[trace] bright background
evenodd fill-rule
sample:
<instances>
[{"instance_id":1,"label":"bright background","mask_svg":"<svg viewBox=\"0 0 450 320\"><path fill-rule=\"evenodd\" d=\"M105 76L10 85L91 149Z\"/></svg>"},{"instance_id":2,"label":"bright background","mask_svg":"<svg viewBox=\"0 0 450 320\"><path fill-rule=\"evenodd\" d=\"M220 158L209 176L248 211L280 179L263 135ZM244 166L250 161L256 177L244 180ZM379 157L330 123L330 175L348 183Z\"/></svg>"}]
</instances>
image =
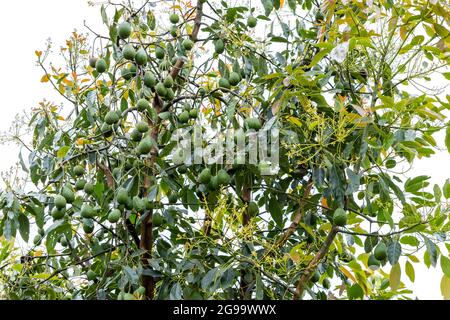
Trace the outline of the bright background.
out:
<instances>
[{"instance_id":1,"label":"bright background","mask_svg":"<svg viewBox=\"0 0 450 320\"><path fill-rule=\"evenodd\" d=\"M45 98L58 104L62 102L61 98L52 90L50 85L39 83L43 73L35 64L36 59L35 50L44 50L46 39L51 38L55 52L58 47L63 44L75 28L80 34L89 32L83 25L84 20L94 31L100 31L105 34L98 6L89 6L86 0L40 0L38 1L5 1L0 12L0 30L2 30L2 46L0 53L1 74L0 79L0 108L1 112L0 123L0 131L7 131L16 114L28 111ZM429 182L438 183L441 187L445 180L450 177L450 156L443 146L444 138L442 134L439 138L439 143L443 151L437 153L432 157L418 160L408 175L428 175L433 178ZM402 280L408 287L412 288L419 299L442 299L440 292L440 280L443 275L439 265L435 268L428 269L423 265L415 264L416 276L415 284L411 284L403 273ZM0 171L8 170L18 160L17 156L20 149L12 145L0 145ZM48 61L55 60L51 56Z\"/></svg>"}]
</instances>

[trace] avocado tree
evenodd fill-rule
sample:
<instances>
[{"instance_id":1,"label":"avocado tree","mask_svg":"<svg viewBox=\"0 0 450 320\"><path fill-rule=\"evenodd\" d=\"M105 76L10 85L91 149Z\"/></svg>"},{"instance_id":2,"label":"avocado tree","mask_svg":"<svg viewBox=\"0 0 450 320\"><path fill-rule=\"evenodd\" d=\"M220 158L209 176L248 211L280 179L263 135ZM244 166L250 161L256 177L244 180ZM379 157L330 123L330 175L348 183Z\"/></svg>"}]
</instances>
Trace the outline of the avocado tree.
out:
<instances>
[{"instance_id":1,"label":"avocado tree","mask_svg":"<svg viewBox=\"0 0 450 320\"><path fill-rule=\"evenodd\" d=\"M37 63L43 70L42 82L53 87L63 100L61 107L44 100L33 110L24 128L30 131L30 142L11 135L24 148L19 165L30 180L23 189L9 183L0 193L0 233L2 246L0 256L1 294L9 298L52 299L382 299L414 297L405 280L415 281L414 264L423 263L428 267L441 267L444 274L441 284L443 297L450 298L449 217L450 180L442 186L430 186L429 176L408 176L408 169L416 160L433 155L446 132L445 145L450 151L450 131L446 116L450 107L450 98L443 93L449 79L450 9L444 1L370 0L271 0L253 1L237 7L234 1L176 0L159 2L143 1L135 6L111 2L101 5L101 18L108 31L104 34L87 26L88 36L74 32L61 49L64 65L49 64L50 50L36 51ZM232 141L244 143L243 153L212 151L198 160L196 152L215 145L208 137L231 133ZM274 148L266 151L269 161L258 150L256 162L250 160L256 138L268 132ZM179 130L190 133L195 126L200 136L187 141L198 145L192 149L180 143ZM25 255L15 250L14 238L27 242ZM432 79L442 87L429 87ZM231 154L233 162L223 160Z\"/></svg>"}]
</instances>

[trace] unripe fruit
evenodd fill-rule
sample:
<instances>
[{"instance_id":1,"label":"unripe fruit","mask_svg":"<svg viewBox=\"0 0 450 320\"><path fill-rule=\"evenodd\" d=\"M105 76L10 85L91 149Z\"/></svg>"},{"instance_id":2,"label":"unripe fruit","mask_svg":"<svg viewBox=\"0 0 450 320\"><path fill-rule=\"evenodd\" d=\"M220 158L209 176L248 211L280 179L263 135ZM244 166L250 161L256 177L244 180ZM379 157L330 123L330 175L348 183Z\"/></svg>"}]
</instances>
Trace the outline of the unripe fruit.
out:
<instances>
[{"instance_id":1,"label":"unripe fruit","mask_svg":"<svg viewBox=\"0 0 450 320\"><path fill-rule=\"evenodd\" d=\"M143 212L145 209L145 202L140 197L136 196L134 196L133 199L133 207L135 211L139 212Z\"/></svg>"},{"instance_id":2,"label":"unripe fruit","mask_svg":"<svg viewBox=\"0 0 450 320\"><path fill-rule=\"evenodd\" d=\"M120 220L121 216L121 211L118 209L113 209L108 215L108 221L111 223L116 223Z\"/></svg>"},{"instance_id":3,"label":"unripe fruit","mask_svg":"<svg viewBox=\"0 0 450 320\"><path fill-rule=\"evenodd\" d=\"M375 248L374 253L375 258L380 261L382 261L386 259L387 255L387 248L384 242L380 242Z\"/></svg>"},{"instance_id":4,"label":"unripe fruit","mask_svg":"<svg viewBox=\"0 0 450 320\"><path fill-rule=\"evenodd\" d=\"M139 101L138 99L137 106L136 104L138 111L144 112L142 111L144 111L150 106L149 102L145 99L140 99Z\"/></svg>"},{"instance_id":5,"label":"unripe fruit","mask_svg":"<svg viewBox=\"0 0 450 320\"><path fill-rule=\"evenodd\" d=\"M219 185L227 185L229 184L231 179L228 173L223 169L222 169L218 171L217 176L218 181Z\"/></svg>"},{"instance_id":6,"label":"unripe fruit","mask_svg":"<svg viewBox=\"0 0 450 320\"><path fill-rule=\"evenodd\" d=\"M173 79L171 75L168 75L164 80L164 82L163 83L166 88L171 88L173 85L174 84Z\"/></svg>"},{"instance_id":7,"label":"unripe fruit","mask_svg":"<svg viewBox=\"0 0 450 320\"><path fill-rule=\"evenodd\" d=\"M87 204L83 204L81 208L81 217L86 218L93 218L94 216L94 210L91 206Z\"/></svg>"},{"instance_id":8,"label":"unripe fruit","mask_svg":"<svg viewBox=\"0 0 450 320\"><path fill-rule=\"evenodd\" d=\"M90 269L87 273L87 280L91 281L95 280L97 276L95 272L91 270Z\"/></svg>"},{"instance_id":9,"label":"unripe fruit","mask_svg":"<svg viewBox=\"0 0 450 320\"><path fill-rule=\"evenodd\" d=\"M151 151L152 147L152 142L150 138L148 136L142 140L139 144L137 148L137 150L140 155L147 154Z\"/></svg>"},{"instance_id":10,"label":"unripe fruit","mask_svg":"<svg viewBox=\"0 0 450 320\"><path fill-rule=\"evenodd\" d=\"M173 193L168 196L168 200L170 204L175 204L177 202L178 198L178 197L177 193Z\"/></svg>"},{"instance_id":11,"label":"unripe fruit","mask_svg":"<svg viewBox=\"0 0 450 320\"><path fill-rule=\"evenodd\" d=\"M124 46L122 51L123 53L123 57L128 60L134 60L136 55L136 51L132 45L130 44L128 44Z\"/></svg>"},{"instance_id":12,"label":"unripe fruit","mask_svg":"<svg viewBox=\"0 0 450 320\"><path fill-rule=\"evenodd\" d=\"M179 21L179 17L178 15L174 13L175 14L171 14L169 18L171 23L173 24L177 24Z\"/></svg>"},{"instance_id":13,"label":"unripe fruit","mask_svg":"<svg viewBox=\"0 0 450 320\"><path fill-rule=\"evenodd\" d=\"M137 142L142 140L142 133L138 131L140 130L134 129L133 129L130 134L130 138L133 139L131 140Z\"/></svg>"},{"instance_id":14,"label":"unripe fruit","mask_svg":"<svg viewBox=\"0 0 450 320\"><path fill-rule=\"evenodd\" d=\"M102 73L106 71L107 69L107 65L105 60L103 59L98 59L96 63L96 67L95 65L96 70L98 73Z\"/></svg>"},{"instance_id":15,"label":"unripe fruit","mask_svg":"<svg viewBox=\"0 0 450 320\"><path fill-rule=\"evenodd\" d=\"M56 208L60 209L64 209L66 207L66 203L67 203L65 198L61 195L56 195L54 198L54 203Z\"/></svg>"},{"instance_id":16,"label":"unripe fruit","mask_svg":"<svg viewBox=\"0 0 450 320\"><path fill-rule=\"evenodd\" d=\"M54 207L51 212L52 218L56 220L61 219L65 216L65 209L59 209L56 207Z\"/></svg>"},{"instance_id":17,"label":"unripe fruit","mask_svg":"<svg viewBox=\"0 0 450 320\"><path fill-rule=\"evenodd\" d=\"M76 165L73 169L73 171L74 175L78 176L82 176L85 172L85 171L84 167L80 165Z\"/></svg>"},{"instance_id":18,"label":"unripe fruit","mask_svg":"<svg viewBox=\"0 0 450 320\"><path fill-rule=\"evenodd\" d=\"M159 82L156 86L155 88L156 92L159 96L163 97L167 95L167 89L164 85L163 83Z\"/></svg>"},{"instance_id":19,"label":"unripe fruit","mask_svg":"<svg viewBox=\"0 0 450 320\"><path fill-rule=\"evenodd\" d=\"M172 88L168 88L167 91L167 93L165 97L164 96L164 100L170 101L174 99L175 95L174 90L173 92Z\"/></svg>"},{"instance_id":20,"label":"unripe fruit","mask_svg":"<svg viewBox=\"0 0 450 320\"><path fill-rule=\"evenodd\" d=\"M120 119L119 116L116 111L109 111L106 115L104 120L107 124L112 125L118 123Z\"/></svg>"},{"instance_id":21,"label":"unripe fruit","mask_svg":"<svg viewBox=\"0 0 450 320\"><path fill-rule=\"evenodd\" d=\"M137 66L134 64L132 64L129 69L131 73L132 77L136 76L137 72Z\"/></svg>"},{"instance_id":22,"label":"unripe fruit","mask_svg":"<svg viewBox=\"0 0 450 320\"><path fill-rule=\"evenodd\" d=\"M189 116L194 119L198 117L198 109L191 109L189 112Z\"/></svg>"},{"instance_id":23,"label":"unripe fruit","mask_svg":"<svg viewBox=\"0 0 450 320\"><path fill-rule=\"evenodd\" d=\"M126 189L122 188L120 188L117 193L116 199L119 204L126 204L128 200L128 191Z\"/></svg>"},{"instance_id":24,"label":"unripe fruit","mask_svg":"<svg viewBox=\"0 0 450 320\"><path fill-rule=\"evenodd\" d=\"M84 187L86 183L86 180L84 179L80 179L76 181L75 185L75 189L78 190L82 190Z\"/></svg>"},{"instance_id":25,"label":"unripe fruit","mask_svg":"<svg viewBox=\"0 0 450 320\"><path fill-rule=\"evenodd\" d=\"M174 26L173 25L170 29L170 33L172 37L176 38L178 35L178 28Z\"/></svg>"},{"instance_id":26,"label":"unripe fruit","mask_svg":"<svg viewBox=\"0 0 450 320\"><path fill-rule=\"evenodd\" d=\"M183 124L188 122L189 118L189 112L187 111L183 111L178 117L178 121Z\"/></svg>"},{"instance_id":27,"label":"unripe fruit","mask_svg":"<svg viewBox=\"0 0 450 320\"><path fill-rule=\"evenodd\" d=\"M311 282L315 283L319 281L320 277L320 273L317 271L315 271L312 275L310 279L311 281Z\"/></svg>"},{"instance_id":28,"label":"unripe fruit","mask_svg":"<svg viewBox=\"0 0 450 320\"><path fill-rule=\"evenodd\" d=\"M152 220L153 226L156 227L160 226L163 222L163 218L159 213L155 213L154 215L153 213Z\"/></svg>"},{"instance_id":29,"label":"unripe fruit","mask_svg":"<svg viewBox=\"0 0 450 320\"><path fill-rule=\"evenodd\" d=\"M220 78L218 82L218 86L221 88L229 89L231 88L230 81L229 83L228 79L224 78Z\"/></svg>"},{"instance_id":30,"label":"unripe fruit","mask_svg":"<svg viewBox=\"0 0 450 320\"><path fill-rule=\"evenodd\" d=\"M224 51L225 47L224 43L222 39L219 39L214 42L215 52L218 54L222 54Z\"/></svg>"},{"instance_id":31,"label":"unripe fruit","mask_svg":"<svg viewBox=\"0 0 450 320\"><path fill-rule=\"evenodd\" d=\"M257 19L255 17L251 16L249 18L248 16L247 23L247 27L248 25L251 29L252 28L256 27L257 21Z\"/></svg>"},{"instance_id":32,"label":"unripe fruit","mask_svg":"<svg viewBox=\"0 0 450 320\"><path fill-rule=\"evenodd\" d=\"M259 214L259 207L256 202L253 201L248 204L248 212L251 217L255 216Z\"/></svg>"},{"instance_id":33,"label":"unripe fruit","mask_svg":"<svg viewBox=\"0 0 450 320\"><path fill-rule=\"evenodd\" d=\"M246 126L247 124L248 129L258 130L261 129L261 124L259 119L257 118L247 118L245 121Z\"/></svg>"},{"instance_id":34,"label":"unripe fruit","mask_svg":"<svg viewBox=\"0 0 450 320\"><path fill-rule=\"evenodd\" d=\"M83 190L84 188L85 193L89 195L93 193L94 191L94 187L92 183L87 182L84 187Z\"/></svg>"},{"instance_id":35,"label":"unripe fruit","mask_svg":"<svg viewBox=\"0 0 450 320\"><path fill-rule=\"evenodd\" d=\"M214 190L218 190L219 188L218 178L217 176L213 176L211 179L211 180L208 186L209 186L210 189L214 191Z\"/></svg>"},{"instance_id":36,"label":"unripe fruit","mask_svg":"<svg viewBox=\"0 0 450 320\"><path fill-rule=\"evenodd\" d=\"M162 48L158 46L155 49L155 57L158 59L163 59L165 55L165 50Z\"/></svg>"},{"instance_id":37,"label":"unripe fruit","mask_svg":"<svg viewBox=\"0 0 450 320\"><path fill-rule=\"evenodd\" d=\"M45 234L45 230L41 228L38 229L38 234L42 236L42 238Z\"/></svg>"},{"instance_id":38,"label":"unripe fruit","mask_svg":"<svg viewBox=\"0 0 450 320\"><path fill-rule=\"evenodd\" d=\"M153 74L147 71L144 77L144 84L146 87L153 88L156 84L156 80Z\"/></svg>"},{"instance_id":39,"label":"unripe fruit","mask_svg":"<svg viewBox=\"0 0 450 320\"><path fill-rule=\"evenodd\" d=\"M194 44L192 40L188 39L184 39L181 44L184 49L184 50L189 51L193 48Z\"/></svg>"},{"instance_id":40,"label":"unripe fruit","mask_svg":"<svg viewBox=\"0 0 450 320\"><path fill-rule=\"evenodd\" d=\"M368 266L370 269L375 270L380 266L380 261L376 259L374 255L370 255L368 259Z\"/></svg>"},{"instance_id":41,"label":"unripe fruit","mask_svg":"<svg viewBox=\"0 0 450 320\"><path fill-rule=\"evenodd\" d=\"M131 24L127 22L124 22L120 24L118 28L118 36L122 39L126 39L131 35L132 29Z\"/></svg>"},{"instance_id":42,"label":"unripe fruit","mask_svg":"<svg viewBox=\"0 0 450 320\"><path fill-rule=\"evenodd\" d=\"M97 58L93 57L90 57L89 60L89 66L93 68L97 68L96 67Z\"/></svg>"},{"instance_id":43,"label":"unripe fruit","mask_svg":"<svg viewBox=\"0 0 450 320\"><path fill-rule=\"evenodd\" d=\"M198 93L200 96L204 96L206 93L206 89L202 87L200 89L199 87Z\"/></svg>"},{"instance_id":44,"label":"unripe fruit","mask_svg":"<svg viewBox=\"0 0 450 320\"><path fill-rule=\"evenodd\" d=\"M94 230L94 221L91 219L83 219L82 224L83 229L85 233L89 234L93 232Z\"/></svg>"},{"instance_id":45,"label":"unripe fruit","mask_svg":"<svg viewBox=\"0 0 450 320\"><path fill-rule=\"evenodd\" d=\"M42 240L42 236L39 234L38 234L34 236L33 241L34 245L38 245L40 244Z\"/></svg>"},{"instance_id":46,"label":"unripe fruit","mask_svg":"<svg viewBox=\"0 0 450 320\"><path fill-rule=\"evenodd\" d=\"M241 76L236 72L232 72L229 77L229 82L232 86L236 86L241 80Z\"/></svg>"},{"instance_id":47,"label":"unripe fruit","mask_svg":"<svg viewBox=\"0 0 450 320\"><path fill-rule=\"evenodd\" d=\"M147 55L146 51L142 48L140 48L137 52L135 56L135 60L136 64L141 66L146 64L147 62Z\"/></svg>"},{"instance_id":48,"label":"unripe fruit","mask_svg":"<svg viewBox=\"0 0 450 320\"><path fill-rule=\"evenodd\" d=\"M142 121L136 124L136 128L139 132L144 133L148 132L149 128L148 124L145 122Z\"/></svg>"},{"instance_id":49,"label":"unripe fruit","mask_svg":"<svg viewBox=\"0 0 450 320\"><path fill-rule=\"evenodd\" d=\"M333 215L333 223L334 225L343 227L344 226L347 224L347 215L345 211L341 208L337 208L339 209L336 209Z\"/></svg>"},{"instance_id":50,"label":"unripe fruit","mask_svg":"<svg viewBox=\"0 0 450 320\"><path fill-rule=\"evenodd\" d=\"M121 73L122 77L126 80L130 80L133 76L133 75L130 69L126 68L123 68L121 71Z\"/></svg>"},{"instance_id":51,"label":"unripe fruit","mask_svg":"<svg viewBox=\"0 0 450 320\"><path fill-rule=\"evenodd\" d=\"M329 280L325 278L322 282L322 286L326 289L329 289L331 286L331 284Z\"/></svg>"},{"instance_id":52,"label":"unripe fruit","mask_svg":"<svg viewBox=\"0 0 450 320\"><path fill-rule=\"evenodd\" d=\"M210 182L211 178L211 173L210 169L206 168L204 169L203 169L199 176L199 182L203 184L208 184Z\"/></svg>"}]
</instances>

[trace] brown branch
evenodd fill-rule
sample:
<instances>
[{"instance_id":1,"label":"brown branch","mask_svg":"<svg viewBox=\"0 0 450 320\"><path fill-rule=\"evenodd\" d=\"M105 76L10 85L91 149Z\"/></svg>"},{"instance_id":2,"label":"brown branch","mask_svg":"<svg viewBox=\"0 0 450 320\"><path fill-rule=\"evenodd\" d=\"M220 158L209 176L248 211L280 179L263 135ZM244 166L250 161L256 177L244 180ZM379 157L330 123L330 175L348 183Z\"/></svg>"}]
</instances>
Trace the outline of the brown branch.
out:
<instances>
[{"instance_id":1,"label":"brown branch","mask_svg":"<svg viewBox=\"0 0 450 320\"><path fill-rule=\"evenodd\" d=\"M197 2L196 11L196 16L194 20L194 27L192 32L190 35L190 39L194 42L196 42L198 38L198 34L200 30L201 25L201 21L203 14L203 5L201 1L200 0ZM174 80L178 75L184 64L185 63L183 59L178 59L170 73L170 74Z\"/></svg>"},{"instance_id":2,"label":"brown branch","mask_svg":"<svg viewBox=\"0 0 450 320\"><path fill-rule=\"evenodd\" d=\"M282 246L290 237L293 233L294 233L303 217L303 212L304 206L313 186L313 181L309 180L304 192L302 199L300 200L299 207L290 225L286 230L279 240L276 242L275 246L278 247Z\"/></svg>"},{"instance_id":3,"label":"brown branch","mask_svg":"<svg viewBox=\"0 0 450 320\"><path fill-rule=\"evenodd\" d=\"M144 253L141 258L141 262L144 269L149 267L149 260L151 257L151 252L153 245L153 228L152 221L153 211L149 210L142 222L141 229L140 248L144 250ZM143 195L146 196L152 183L151 177L155 177L154 164L156 163L157 151L156 147L154 147L151 152L150 158L147 161L151 172L144 177ZM202 1L198 0L196 8L196 14L193 31L190 36L190 39L194 42L196 42L201 23L203 5ZM142 275L142 283L146 290L145 297L148 300L153 300L154 296L155 286L156 279L148 275ZM151 128L151 136L154 141L158 141L159 129L159 117L153 122L149 120L149 124ZM153 100L153 107L157 114L161 113L164 109L164 104L160 97L155 92L155 97ZM184 60L178 59L170 73L173 79L177 77L184 64Z\"/></svg>"},{"instance_id":4,"label":"brown branch","mask_svg":"<svg viewBox=\"0 0 450 320\"><path fill-rule=\"evenodd\" d=\"M296 286L296 291L293 298L295 300L301 299L304 289L304 287L311 277L316 268L318 264L324 257L327 253L333 241L339 230L337 226L333 226L330 232L322 245L320 249L309 263L302 275Z\"/></svg>"},{"instance_id":5,"label":"brown branch","mask_svg":"<svg viewBox=\"0 0 450 320\"><path fill-rule=\"evenodd\" d=\"M244 185L242 189L242 199L245 204L246 204L246 208L244 212L243 211L242 223L242 227L245 228L249 223L251 218L250 216L249 209L249 205L251 198L251 189ZM243 268L240 272L240 299L243 300L246 298L246 292L248 291L250 284L245 280L246 272L245 268Z\"/></svg>"}]
</instances>

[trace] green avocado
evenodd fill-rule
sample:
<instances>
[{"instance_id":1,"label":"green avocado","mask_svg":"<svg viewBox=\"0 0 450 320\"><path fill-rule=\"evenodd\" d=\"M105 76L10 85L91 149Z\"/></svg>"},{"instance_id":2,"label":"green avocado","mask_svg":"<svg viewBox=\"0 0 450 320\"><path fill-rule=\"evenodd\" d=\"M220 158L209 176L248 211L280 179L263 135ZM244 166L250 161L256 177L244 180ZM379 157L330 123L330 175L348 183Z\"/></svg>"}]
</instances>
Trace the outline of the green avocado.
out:
<instances>
[{"instance_id":1,"label":"green avocado","mask_svg":"<svg viewBox=\"0 0 450 320\"><path fill-rule=\"evenodd\" d=\"M83 204L81 208L81 217L86 218L93 218L94 216L94 210L91 206L87 204Z\"/></svg>"},{"instance_id":2,"label":"green avocado","mask_svg":"<svg viewBox=\"0 0 450 320\"><path fill-rule=\"evenodd\" d=\"M147 71L144 77L144 85L149 88L153 88L156 84L156 79L152 73L148 72Z\"/></svg>"},{"instance_id":3,"label":"green avocado","mask_svg":"<svg viewBox=\"0 0 450 320\"><path fill-rule=\"evenodd\" d=\"M128 60L133 60L135 59L136 51L132 45L131 44L127 44L123 47L122 54L123 52L123 57Z\"/></svg>"},{"instance_id":4,"label":"green avocado","mask_svg":"<svg viewBox=\"0 0 450 320\"><path fill-rule=\"evenodd\" d=\"M126 189L122 188L120 188L117 192L116 199L119 204L123 204L123 205L127 203L129 197L128 196L128 191Z\"/></svg>"},{"instance_id":5,"label":"green avocado","mask_svg":"<svg viewBox=\"0 0 450 320\"><path fill-rule=\"evenodd\" d=\"M120 24L118 28L118 36L122 39L126 39L130 37L132 30L131 24L127 22L124 22Z\"/></svg>"},{"instance_id":6,"label":"green avocado","mask_svg":"<svg viewBox=\"0 0 450 320\"><path fill-rule=\"evenodd\" d=\"M118 123L120 119L119 116L116 111L109 111L105 116L105 122L110 125L112 125Z\"/></svg>"},{"instance_id":7,"label":"green avocado","mask_svg":"<svg viewBox=\"0 0 450 320\"><path fill-rule=\"evenodd\" d=\"M145 99L139 99L136 105L138 110L138 111L142 112L146 110L150 107L150 106L149 102Z\"/></svg>"},{"instance_id":8,"label":"green avocado","mask_svg":"<svg viewBox=\"0 0 450 320\"><path fill-rule=\"evenodd\" d=\"M212 178L210 169L206 168L204 169L203 169L199 176L199 182L203 184L208 184Z\"/></svg>"},{"instance_id":9,"label":"green avocado","mask_svg":"<svg viewBox=\"0 0 450 320\"><path fill-rule=\"evenodd\" d=\"M121 216L121 211L118 209L113 209L108 215L108 221L111 223L116 223L120 220Z\"/></svg>"},{"instance_id":10,"label":"green avocado","mask_svg":"<svg viewBox=\"0 0 450 320\"><path fill-rule=\"evenodd\" d=\"M105 60L103 59L98 59L96 63L96 71L101 74L102 73L104 73L107 69L107 65Z\"/></svg>"},{"instance_id":11,"label":"green avocado","mask_svg":"<svg viewBox=\"0 0 450 320\"><path fill-rule=\"evenodd\" d=\"M141 66L146 64L147 62L147 55L146 51L142 48L141 48L136 52L135 59L136 64Z\"/></svg>"},{"instance_id":12,"label":"green avocado","mask_svg":"<svg viewBox=\"0 0 450 320\"><path fill-rule=\"evenodd\" d=\"M347 224L347 215L345 211L341 208L337 208L339 209L336 209L333 215L333 223L334 225L343 227L344 226Z\"/></svg>"}]
</instances>

